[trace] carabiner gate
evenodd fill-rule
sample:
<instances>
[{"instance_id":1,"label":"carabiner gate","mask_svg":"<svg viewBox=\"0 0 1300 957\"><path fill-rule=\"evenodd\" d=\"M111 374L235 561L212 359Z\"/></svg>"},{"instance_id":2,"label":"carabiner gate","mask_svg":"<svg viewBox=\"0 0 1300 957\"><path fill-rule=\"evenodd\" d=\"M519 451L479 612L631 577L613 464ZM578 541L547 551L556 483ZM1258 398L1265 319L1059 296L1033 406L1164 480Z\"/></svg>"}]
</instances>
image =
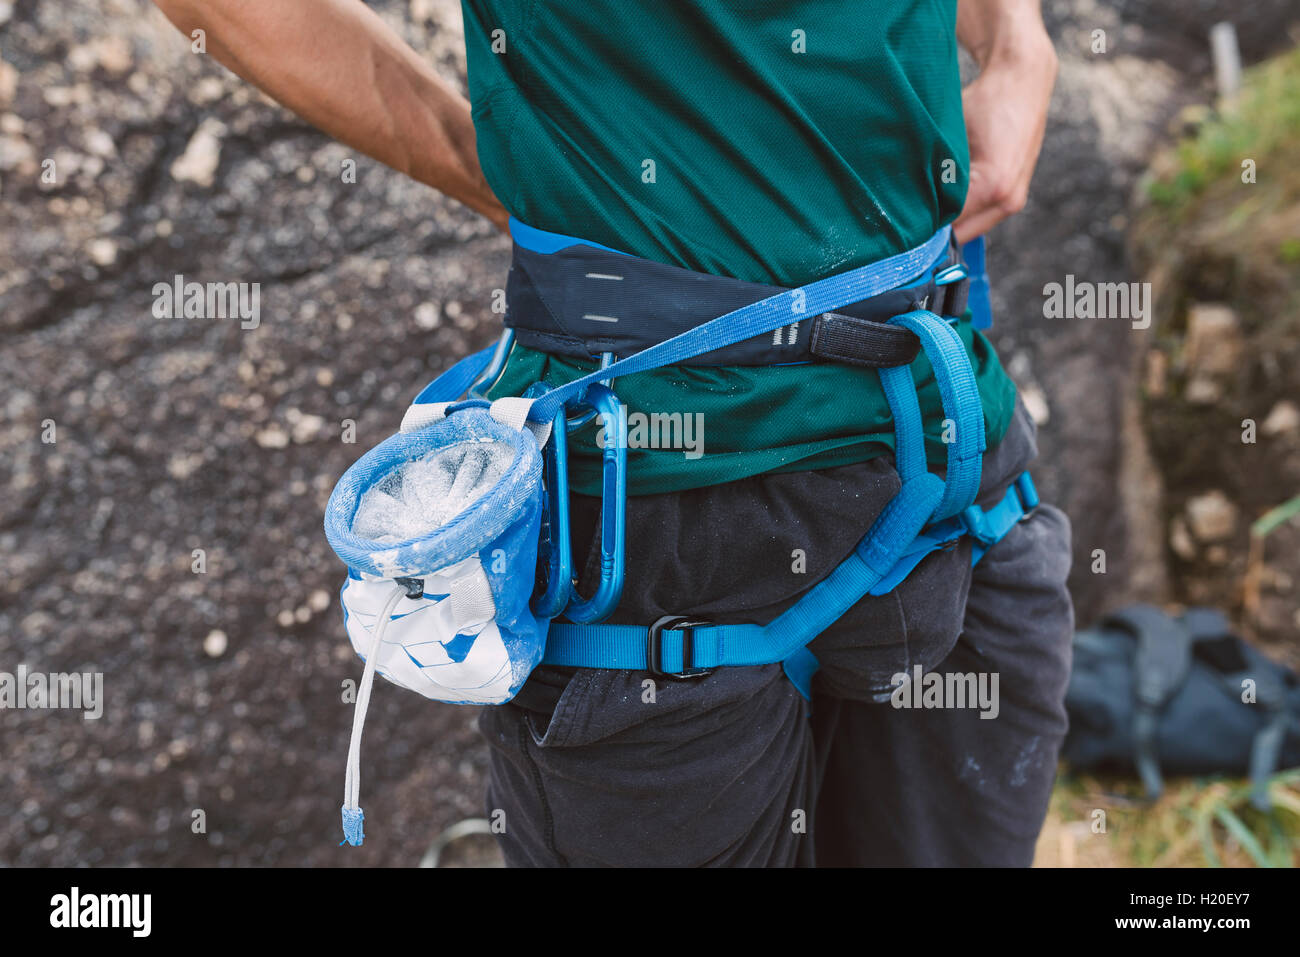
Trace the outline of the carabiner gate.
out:
<instances>
[{"instance_id":1,"label":"carabiner gate","mask_svg":"<svg viewBox=\"0 0 1300 957\"><path fill-rule=\"evenodd\" d=\"M594 407L572 419L567 419L567 427L569 432L575 432L583 428L591 422L599 413ZM616 360L613 352L605 352L600 355L600 368L606 368ZM613 389L613 379L608 379L600 380L600 384L607 389Z\"/></svg>"},{"instance_id":2,"label":"carabiner gate","mask_svg":"<svg viewBox=\"0 0 1300 957\"><path fill-rule=\"evenodd\" d=\"M549 441L543 449L543 490L539 555L536 589L531 605L534 614L545 619L557 617L571 600L573 575L569 517L567 435L564 408L556 416ZM538 384L529 393L546 390Z\"/></svg>"},{"instance_id":3,"label":"carabiner gate","mask_svg":"<svg viewBox=\"0 0 1300 957\"><path fill-rule=\"evenodd\" d=\"M626 538L625 514L627 493L627 421L625 413L614 392L605 385L595 383L588 387L583 400L601 419L604 435L602 470L602 501L600 542L601 574L598 586L590 599L585 598L572 587L572 598L564 612L565 617L572 622L584 624L602 621L617 608L624 585Z\"/></svg>"},{"instance_id":4,"label":"carabiner gate","mask_svg":"<svg viewBox=\"0 0 1300 957\"><path fill-rule=\"evenodd\" d=\"M504 368L515 341L515 331L511 328L505 328L502 333L495 350L488 365L480 375L469 388L467 393L469 397L481 399L486 398L487 391L497 382Z\"/></svg>"}]
</instances>

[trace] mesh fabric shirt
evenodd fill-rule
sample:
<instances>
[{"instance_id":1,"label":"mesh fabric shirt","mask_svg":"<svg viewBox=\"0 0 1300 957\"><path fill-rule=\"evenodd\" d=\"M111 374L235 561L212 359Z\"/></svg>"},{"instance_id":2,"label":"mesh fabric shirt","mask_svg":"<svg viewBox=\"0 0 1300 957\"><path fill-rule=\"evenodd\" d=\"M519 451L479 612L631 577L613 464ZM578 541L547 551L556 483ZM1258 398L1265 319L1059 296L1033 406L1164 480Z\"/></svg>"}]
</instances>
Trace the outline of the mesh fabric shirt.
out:
<instances>
[{"instance_id":1,"label":"mesh fabric shirt","mask_svg":"<svg viewBox=\"0 0 1300 957\"><path fill-rule=\"evenodd\" d=\"M797 286L879 260L922 243L959 213L969 170L955 38L955 0L865 3L860 0L759 0L745 3L516 0L463 0L470 91L480 164L493 190L510 212L528 225L593 241L631 254L693 270L775 285ZM848 366L820 366L657 370L620 379L615 389L631 413L710 407L702 456L675 450L633 449L630 483L634 495L711 484L772 470L846 464L888 451L889 411L873 372ZM1008 425L1015 391L984 336L968 329L962 335L977 371L989 443L997 443ZM553 383L580 373L579 365L516 348L494 394L501 394L541 372ZM936 389L921 390L922 412L935 431L943 417ZM570 452L578 472L600 455L593 442L580 436ZM919 357L913 373L922 382L929 371ZM729 393L742 402L716 402Z\"/></svg>"}]
</instances>

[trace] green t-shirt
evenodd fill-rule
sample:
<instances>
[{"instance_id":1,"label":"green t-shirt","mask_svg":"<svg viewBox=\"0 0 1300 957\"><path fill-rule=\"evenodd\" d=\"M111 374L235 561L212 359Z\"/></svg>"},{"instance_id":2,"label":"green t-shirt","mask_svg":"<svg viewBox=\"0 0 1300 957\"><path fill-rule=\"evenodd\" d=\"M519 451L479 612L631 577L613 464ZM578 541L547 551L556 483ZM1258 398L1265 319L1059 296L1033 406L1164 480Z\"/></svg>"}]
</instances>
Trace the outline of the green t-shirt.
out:
<instances>
[{"instance_id":1,"label":"green t-shirt","mask_svg":"<svg viewBox=\"0 0 1300 957\"><path fill-rule=\"evenodd\" d=\"M480 163L492 189L511 213L529 226L583 238L642 257L699 271L780 286L800 285L918 246L958 214L966 194L968 161L955 36L955 0L756 0L752 2L593 0L464 0L468 74Z\"/></svg>"},{"instance_id":2,"label":"green t-shirt","mask_svg":"<svg viewBox=\"0 0 1300 957\"><path fill-rule=\"evenodd\" d=\"M748 3L507 0L463 0L469 81L479 160L490 185L509 211L528 225L593 241L638 256L698 271L780 286L800 285L916 247L958 214L966 193L968 160L955 41L955 0L865 3L860 0L757 0ZM616 387L629 409L669 412L655 401L698 412L701 398L731 395L732 411L715 404L703 457L679 459L655 478L637 476L643 456L633 456L632 488L666 491L754 475L755 451L774 468L808 468L868 459L886 447L872 437L890 417L874 373L844 365L754 369L662 370L628 378ZM1009 408L1015 390L981 336L987 355L980 381L986 408ZM523 381L543 359L516 348L501 384ZM927 426L939 427L938 392L921 395ZM804 425L828 416L838 422L834 435ZM986 413L992 442L1000 439L999 416ZM712 451L723 434L737 455Z\"/></svg>"}]
</instances>

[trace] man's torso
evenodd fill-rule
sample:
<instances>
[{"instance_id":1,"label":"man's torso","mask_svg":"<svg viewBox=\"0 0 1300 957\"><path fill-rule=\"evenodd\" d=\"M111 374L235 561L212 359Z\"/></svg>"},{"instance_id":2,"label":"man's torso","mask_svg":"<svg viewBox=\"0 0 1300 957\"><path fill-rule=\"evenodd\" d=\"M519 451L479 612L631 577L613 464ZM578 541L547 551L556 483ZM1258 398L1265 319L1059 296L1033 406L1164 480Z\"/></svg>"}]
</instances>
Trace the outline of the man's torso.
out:
<instances>
[{"instance_id":1,"label":"man's torso","mask_svg":"<svg viewBox=\"0 0 1300 957\"><path fill-rule=\"evenodd\" d=\"M866 3L843 0L766 0L748 3L507 0L463 0L470 88L481 164L492 188L514 216L531 226L584 238L655 261L762 283L794 286L874 261L919 244L956 216L964 199L968 161L954 33L955 1Z\"/></svg>"}]
</instances>

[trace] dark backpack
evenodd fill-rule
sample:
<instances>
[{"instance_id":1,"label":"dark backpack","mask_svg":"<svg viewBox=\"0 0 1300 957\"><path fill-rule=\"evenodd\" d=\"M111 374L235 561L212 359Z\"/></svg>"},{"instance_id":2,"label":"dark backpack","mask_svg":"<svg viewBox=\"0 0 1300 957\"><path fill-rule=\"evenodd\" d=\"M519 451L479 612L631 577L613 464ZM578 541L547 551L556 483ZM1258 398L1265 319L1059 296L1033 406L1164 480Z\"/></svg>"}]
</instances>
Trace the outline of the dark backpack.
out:
<instances>
[{"instance_id":1,"label":"dark backpack","mask_svg":"<svg viewBox=\"0 0 1300 957\"><path fill-rule=\"evenodd\" d=\"M1071 724L1062 755L1074 769L1136 768L1150 798L1159 797L1163 787L1161 774L1248 773L1254 782L1252 802L1262 809L1268 808L1267 779L1274 771L1300 765L1300 676L1267 658L1233 634L1225 617L1215 609L1194 607L1175 619L1148 605L1135 605L1106 616L1097 626L1075 635L1073 672L1065 700ZM1254 703L1245 703L1246 680L1254 681Z\"/></svg>"}]
</instances>

